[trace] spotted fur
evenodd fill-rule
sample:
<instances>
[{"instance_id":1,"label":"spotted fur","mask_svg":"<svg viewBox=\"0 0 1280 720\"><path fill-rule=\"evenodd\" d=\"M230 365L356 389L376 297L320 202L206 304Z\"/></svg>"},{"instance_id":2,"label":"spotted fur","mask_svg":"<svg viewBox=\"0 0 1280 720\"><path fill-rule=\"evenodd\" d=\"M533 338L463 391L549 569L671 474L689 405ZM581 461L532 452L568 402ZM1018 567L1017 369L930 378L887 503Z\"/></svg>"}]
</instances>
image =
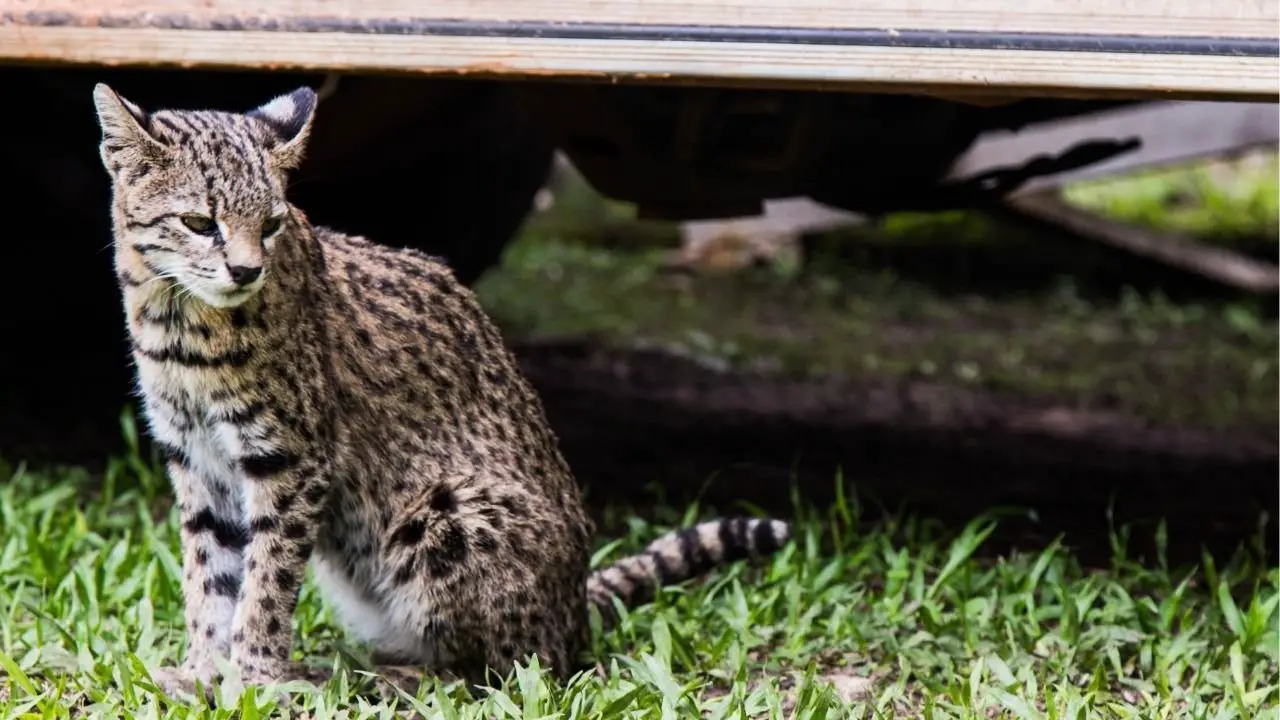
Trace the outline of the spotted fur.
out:
<instances>
[{"instance_id":1,"label":"spotted fur","mask_svg":"<svg viewBox=\"0 0 1280 720\"><path fill-rule=\"evenodd\" d=\"M174 691L215 677L215 657L227 657L249 684L311 676L292 663L292 619L307 563L339 616L384 661L481 680L487 667L502 674L531 653L560 677L577 669L586 638L589 602L608 610L615 598L634 603L657 585L692 577L721 562L773 552L790 534L785 522L728 519L673 533L634 557L589 575L592 525L537 397L474 297L443 264L416 251L395 249L312 225L285 199L286 175L302 160L317 96L305 87L244 114L209 111L144 111L101 84L93 91L103 133L100 156L112 179L115 259L140 390L151 435L165 453L181 516L187 655L181 667L160 670L161 686Z\"/></svg>"}]
</instances>

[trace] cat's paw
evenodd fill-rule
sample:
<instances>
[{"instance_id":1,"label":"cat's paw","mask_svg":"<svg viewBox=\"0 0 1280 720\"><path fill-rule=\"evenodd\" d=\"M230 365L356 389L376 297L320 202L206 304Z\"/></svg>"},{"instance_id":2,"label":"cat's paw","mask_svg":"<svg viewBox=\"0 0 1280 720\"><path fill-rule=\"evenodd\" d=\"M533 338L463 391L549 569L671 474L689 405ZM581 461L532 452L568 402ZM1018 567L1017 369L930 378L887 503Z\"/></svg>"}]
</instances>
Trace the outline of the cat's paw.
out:
<instances>
[{"instance_id":1,"label":"cat's paw","mask_svg":"<svg viewBox=\"0 0 1280 720\"><path fill-rule=\"evenodd\" d=\"M181 667L166 666L155 669L150 673L152 680L158 689L166 695L177 699L194 700L198 697L198 683L203 684L206 700L212 700L212 691L215 677L185 666Z\"/></svg>"}]
</instances>

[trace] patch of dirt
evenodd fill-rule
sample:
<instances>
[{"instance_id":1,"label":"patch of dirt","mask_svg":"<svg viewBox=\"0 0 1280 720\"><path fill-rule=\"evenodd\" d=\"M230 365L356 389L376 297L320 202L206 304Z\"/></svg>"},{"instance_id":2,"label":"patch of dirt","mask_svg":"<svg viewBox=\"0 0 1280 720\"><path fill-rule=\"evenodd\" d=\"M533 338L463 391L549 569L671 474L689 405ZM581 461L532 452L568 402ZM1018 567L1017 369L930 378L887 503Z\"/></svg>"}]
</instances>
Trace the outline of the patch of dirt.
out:
<instances>
[{"instance_id":1,"label":"patch of dirt","mask_svg":"<svg viewBox=\"0 0 1280 720\"><path fill-rule=\"evenodd\" d=\"M525 341L513 344L527 373L540 392L568 459L595 505L610 500L646 507L658 502L647 486L656 485L672 504L699 497L724 513L741 500L778 513L791 513L791 482L819 508L834 499L834 479L838 469L863 500L960 524L993 507L1018 506L1035 512L1005 519L987 548L1042 547L1060 533L1088 562L1105 565L1109 557L1108 506L1113 506L1116 524L1133 523L1132 551L1152 559L1151 540L1160 517L1168 521L1170 561L1196 562L1202 546L1225 556L1264 530L1269 558L1277 553L1273 519L1280 498L1276 482L1280 461L1275 440L1247 433L1214 433L1154 427L1120 415L1077 411L1065 406L1039 406L1017 399L919 380L873 383L836 379L796 380L763 373L722 373L658 351L618 351L587 344Z\"/></svg>"}]
</instances>

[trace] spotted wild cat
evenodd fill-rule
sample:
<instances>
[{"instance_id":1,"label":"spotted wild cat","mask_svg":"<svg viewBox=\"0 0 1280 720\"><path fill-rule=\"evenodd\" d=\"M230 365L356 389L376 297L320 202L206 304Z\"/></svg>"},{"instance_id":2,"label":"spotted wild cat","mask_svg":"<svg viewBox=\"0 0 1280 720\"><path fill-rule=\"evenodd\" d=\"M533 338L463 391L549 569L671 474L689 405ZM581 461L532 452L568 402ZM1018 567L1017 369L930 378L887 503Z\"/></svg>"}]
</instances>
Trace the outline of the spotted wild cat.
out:
<instances>
[{"instance_id":1,"label":"spotted wild cat","mask_svg":"<svg viewBox=\"0 0 1280 720\"><path fill-rule=\"evenodd\" d=\"M486 667L503 674L531 653L560 677L576 670L587 635L589 603L608 611L613 596L632 603L660 584L698 575L720 562L774 552L791 534L786 522L740 518L709 522L660 538L647 551L590 574L588 570L593 528L538 399L471 292L434 258L314 226L285 199L286 177L302 158L317 103L314 92L304 87L245 114L209 111L145 111L100 84L93 91L103 135L100 154L112 180L116 265L146 418L155 442L165 450L180 513L187 645L185 662L155 674L163 688L183 692L216 676L214 657L227 657L248 684L318 677L293 661L292 618L308 562L339 618L373 649L378 662L481 681Z\"/></svg>"}]
</instances>

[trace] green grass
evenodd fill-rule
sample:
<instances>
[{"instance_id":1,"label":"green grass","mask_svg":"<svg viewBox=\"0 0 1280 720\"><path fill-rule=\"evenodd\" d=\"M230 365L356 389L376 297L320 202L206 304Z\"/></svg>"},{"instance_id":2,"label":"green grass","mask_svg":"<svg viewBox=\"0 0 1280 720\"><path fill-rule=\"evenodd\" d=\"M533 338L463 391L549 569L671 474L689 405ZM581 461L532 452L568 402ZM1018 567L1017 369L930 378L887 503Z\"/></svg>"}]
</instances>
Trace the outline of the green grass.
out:
<instances>
[{"instance_id":1,"label":"green grass","mask_svg":"<svg viewBox=\"0 0 1280 720\"><path fill-rule=\"evenodd\" d=\"M1087 299L1067 280L1042 293L1000 298L971 293L944 293L890 271L850 270L839 276L820 274L801 280L771 270L689 278L662 274L663 252L609 250L528 237L509 249L503 268L483 279L477 291L494 318L514 336L591 336L616 346L656 346L721 367L762 369L797 376L841 375L874 381L910 377L1084 409L1125 412L1155 423L1203 429L1245 428L1275 436L1276 400L1280 390L1280 336L1274 323L1248 304L1182 304L1153 293L1126 292L1117 300Z\"/></svg>"},{"instance_id":2,"label":"green grass","mask_svg":"<svg viewBox=\"0 0 1280 720\"><path fill-rule=\"evenodd\" d=\"M154 693L146 668L179 660L182 646L177 519L156 461L139 459L133 425L124 424L132 455L111 462L101 478L77 469L36 470L0 462L0 718L383 718L409 708L428 718L847 718L1280 718L1280 570L1252 546L1219 563L1206 555L1196 567L1170 567L1161 549L1169 538L1157 530L1155 557L1132 557L1127 528L1114 530L1110 566L1088 569L1060 542L998 556L985 544L1000 516L982 516L957 532L921 518L873 515L842 494L832 508L799 507L798 538L761 566L734 565L698 582L666 590L607 633L595 632L591 651L600 668L561 684L526 666L489 693L436 685L398 703L358 697L348 676L318 689L244 691L228 682L217 709L188 706ZM608 250L583 242L571 225L537 224L478 289L499 322L520 335L594 335L612 343L660 345L717 365L758 367L794 374L838 373L876 379L916 377L1080 406L1118 409L1162 423L1275 432L1280 332L1256 302L1179 303L1156 292L1127 291L1117 299L1085 299L1066 255L954 215L891 218L881 235L862 238L854 268L799 277L787 266L727 277L673 278L658 271L664 256L629 239L630 250ZM1126 219L1202 234L1219 233L1229 243L1276 242L1275 158L1247 182L1202 168L1073 188L1071 200ZM977 252L948 270L963 275L973 258L993 248L1024 272L1065 276L1050 287L998 297L947 291L877 258L957 245ZM297 615L298 657L357 668L364 654L346 641L308 579ZM661 532L715 514L713 508L662 509L645 522L620 507L608 512L596 564L637 549ZM598 219L618 224L627 212L596 207ZM568 205L581 212L592 203L580 193ZM647 226L670 244L670 226Z\"/></svg>"},{"instance_id":3,"label":"green grass","mask_svg":"<svg viewBox=\"0 0 1280 720\"><path fill-rule=\"evenodd\" d=\"M1112 565L1102 570L1083 569L1060 543L996 558L982 546L998 519L980 517L956 534L910 517L865 518L855 500L842 496L831 509L800 513L798 537L770 561L754 568L740 563L697 583L670 589L628 615L608 634L595 633L592 651L601 669L557 684L531 666L517 670L503 686L473 698L461 688L435 685L397 704L429 718L879 718L1276 718L1280 703L1279 570L1258 563L1247 549L1218 567L1208 558L1197 568L1168 568L1161 552L1144 565L1127 555L1127 531L1114 532ZM358 699L341 677L316 690L238 692L234 685L223 686L220 709L184 705L153 693L145 668L179 659L182 645L177 522L156 464L132 457L112 462L102 479L72 469L40 472L0 465L0 718L239 717L390 718L393 702ZM347 646L308 580L296 620L300 658L359 658L359 649ZM602 546L596 562L636 548L659 532L706 515L709 508L663 512L650 525L618 510L607 523L618 539Z\"/></svg>"},{"instance_id":4,"label":"green grass","mask_svg":"<svg viewBox=\"0 0 1280 720\"><path fill-rule=\"evenodd\" d=\"M1224 245L1267 245L1274 256L1280 220L1280 154L1270 152L1253 152L1231 160L1192 163L1121 178L1092 181L1067 188L1065 195L1068 200L1083 207L1134 223L1201 236L1211 236Z\"/></svg>"}]
</instances>

